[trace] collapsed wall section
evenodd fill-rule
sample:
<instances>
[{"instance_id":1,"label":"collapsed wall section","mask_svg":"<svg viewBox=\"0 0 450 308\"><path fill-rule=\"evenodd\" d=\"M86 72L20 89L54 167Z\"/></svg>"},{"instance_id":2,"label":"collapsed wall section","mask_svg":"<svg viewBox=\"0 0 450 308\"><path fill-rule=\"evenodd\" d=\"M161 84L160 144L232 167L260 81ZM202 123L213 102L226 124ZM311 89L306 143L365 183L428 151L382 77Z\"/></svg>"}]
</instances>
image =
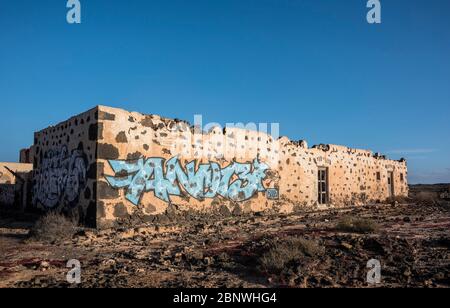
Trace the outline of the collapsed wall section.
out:
<instances>
[{"instance_id":1,"label":"collapsed wall section","mask_svg":"<svg viewBox=\"0 0 450 308\"><path fill-rule=\"evenodd\" d=\"M0 163L0 209L5 210L20 210L26 206L28 194L27 194L29 175L32 170L32 164L16 163L8 163Z\"/></svg>"}]
</instances>

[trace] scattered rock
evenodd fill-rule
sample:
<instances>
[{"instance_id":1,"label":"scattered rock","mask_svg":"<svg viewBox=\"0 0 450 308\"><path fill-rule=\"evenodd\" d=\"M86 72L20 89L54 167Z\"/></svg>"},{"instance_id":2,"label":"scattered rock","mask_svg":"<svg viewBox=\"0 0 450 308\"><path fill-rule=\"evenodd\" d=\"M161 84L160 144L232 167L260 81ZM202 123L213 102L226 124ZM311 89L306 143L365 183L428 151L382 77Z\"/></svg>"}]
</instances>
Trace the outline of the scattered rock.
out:
<instances>
[{"instance_id":1,"label":"scattered rock","mask_svg":"<svg viewBox=\"0 0 450 308\"><path fill-rule=\"evenodd\" d=\"M226 205L222 204L219 209L219 214L224 217L230 217L232 213L231 213L229 209Z\"/></svg>"},{"instance_id":2,"label":"scattered rock","mask_svg":"<svg viewBox=\"0 0 450 308\"><path fill-rule=\"evenodd\" d=\"M49 269L51 265L50 263L46 261L42 261L39 266L39 268L41 271L45 271Z\"/></svg>"},{"instance_id":3,"label":"scattered rock","mask_svg":"<svg viewBox=\"0 0 450 308\"><path fill-rule=\"evenodd\" d=\"M348 250L352 250L353 248L353 246L351 244L344 242L340 244L342 245L341 246L346 249Z\"/></svg>"},{"instance_id":4,"label":"scattered rock","mask_svg":"<svg viewBox=\"0 0 450 308\"><path fill-rule=\"evenodd\" d=\"M232 215L235 216L241 216L243 212L242 211L241 207L237 204L236 204L233 210Z\"/></svg>"}]
</instances>

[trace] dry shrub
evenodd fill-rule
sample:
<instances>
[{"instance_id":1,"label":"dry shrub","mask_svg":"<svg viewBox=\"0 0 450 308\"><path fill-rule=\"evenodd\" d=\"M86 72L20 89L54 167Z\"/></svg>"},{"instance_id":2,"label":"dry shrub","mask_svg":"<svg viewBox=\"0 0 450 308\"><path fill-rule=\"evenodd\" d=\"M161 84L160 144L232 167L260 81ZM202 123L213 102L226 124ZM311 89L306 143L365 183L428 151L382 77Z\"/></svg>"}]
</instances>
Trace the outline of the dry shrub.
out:
<instances>
[{"instance_id":1,"label":"dry shrub","mask_svg":"<svg viewBox=\"0 0 450 308\"><path fill-rule=\"evenodd\" d=\"M377 231L378 227L376 223L373 221L368 219L346 216L348 217L344 217L337 222L336 229L339 231L345 232L364 233L371 233Z\"/></svg>"},{"instance_id":2,"label":"dry shrub","mask_svg":"<svg viewBox=\"0 0 450 308\"><path fill-rule=\"evenodd\" d=\"M271 241L269 242L268 249L259 259L261 270L265 272L276 273L280 273L285 267L290 262L301 259L305 257L312 257L321 254L324 250L318 243L314 241L296 237L290 237Z\"/></svg>"},{"instance_id":3,"label":"dry shrub","mask_svg":"<svg viewBox=\"0 0 450 308\"><path fill-rule=\"evenodd\" d=\"M77 225L73 221L69 219L64 215L52 212L50 212L39 219L33 227L30 232L31 239L33 240L45 242L53 242L62 241L70 238L74 235L77 230Z\"/></svg>"}]
</instances>

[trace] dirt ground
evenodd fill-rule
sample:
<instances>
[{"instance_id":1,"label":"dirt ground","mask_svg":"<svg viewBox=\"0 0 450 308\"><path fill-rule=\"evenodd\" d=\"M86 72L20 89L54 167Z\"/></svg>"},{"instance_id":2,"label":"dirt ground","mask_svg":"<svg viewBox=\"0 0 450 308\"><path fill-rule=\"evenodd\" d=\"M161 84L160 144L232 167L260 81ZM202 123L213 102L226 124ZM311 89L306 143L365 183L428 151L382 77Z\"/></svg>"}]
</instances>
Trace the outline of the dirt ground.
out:
<instances>
[{"instance_id":1,"label":"dirt ground","mask_svg":"<svg viewBox=\"0 0 450 308\"><path fill-rule=\"evenodd\" d=\"M36 288L49 287L214 287L240 288L257 287L374 287L367 283L367 262L373 258L381 262L381 283L375 287L449 287L450 209L448 203L428 205L409 204L377 205L344 209L337 209L287 215L250 215L217 219L206 217L191 220L182 226L150 226L132 229L98 231L90 230L81 230L69 240L58 243L45 244L28 240L28 232L33 223L28 217L17 218L3 215L0 219L0 287ZM300 255L287 263L280 272L271 272L261 268L261 257L274 239L281 241L288 238L302 238L316 243L324 250L314 255ZM367 233L343 232L336 228L336 222L344 216L371 219L379 226L376 231ZM71 259L78 259L81 263L81 285L70 285L66 280L66 262Z\"/></svg>"}]
</instances>

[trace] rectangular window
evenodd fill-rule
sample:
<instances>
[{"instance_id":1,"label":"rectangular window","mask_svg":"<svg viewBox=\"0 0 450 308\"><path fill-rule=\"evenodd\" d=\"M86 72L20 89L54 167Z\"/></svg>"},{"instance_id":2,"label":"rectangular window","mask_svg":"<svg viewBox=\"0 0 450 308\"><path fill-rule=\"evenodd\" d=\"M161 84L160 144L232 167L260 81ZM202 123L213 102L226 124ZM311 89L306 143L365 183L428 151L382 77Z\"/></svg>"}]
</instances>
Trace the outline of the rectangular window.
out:
<instances>
[{"instance_id":1,"label":"rectangular window","mask_svg":"<svg viewBox=\"0 0 450 308\"><path fill-rule=\"evenodd\" d=\"M376 177L377 175L377 180L380 181L381 179L381 172L377 172Z\"/></svg>"},{"instance_id":2,"label":"rectangular window","mask_svg":"<svg viewBox=\"0 0 450 308\"><path fill-rule=\"evenodd\" d=\"M328 202L328 169L326 168L320 168L318 171L318 203L321 204L327 204Z\"/></svg>"}]
</instances>

